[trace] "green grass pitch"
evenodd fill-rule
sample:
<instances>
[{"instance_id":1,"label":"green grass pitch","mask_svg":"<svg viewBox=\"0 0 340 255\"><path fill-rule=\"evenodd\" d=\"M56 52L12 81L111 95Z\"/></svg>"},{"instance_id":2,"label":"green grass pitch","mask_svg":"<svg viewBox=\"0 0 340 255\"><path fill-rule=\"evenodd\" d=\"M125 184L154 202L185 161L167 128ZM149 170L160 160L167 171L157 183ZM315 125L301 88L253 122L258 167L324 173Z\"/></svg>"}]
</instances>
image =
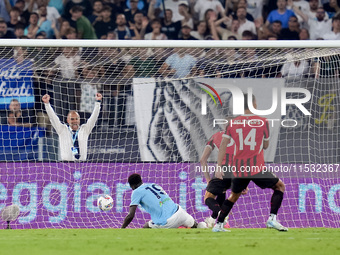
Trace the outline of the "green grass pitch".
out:
<instances>
[{"instance_id":1,"label":"green grass pitch","mask_svg":"<svg viewBox=\"0 0 340 255\"><path fill-rule=\"evenodd\" d=\"M15 254L45 254L79 254L83 255L96 254L112 254L116 255L125 254L151 254L174 255L187 254L196 255L201 254L205 255L212 254L245 254L249 255L253 254L260 255L271 254L275 255L280 254L288 255L301 254L340 254L340 229L308 228L304 229L289 229L288 233L269 229L231 229L231 232L219 233L214 233L209 229L169 229L165 230L137 229L52 229L26 230L0 230L0 255Z\"/></svg>"}]
</instances>

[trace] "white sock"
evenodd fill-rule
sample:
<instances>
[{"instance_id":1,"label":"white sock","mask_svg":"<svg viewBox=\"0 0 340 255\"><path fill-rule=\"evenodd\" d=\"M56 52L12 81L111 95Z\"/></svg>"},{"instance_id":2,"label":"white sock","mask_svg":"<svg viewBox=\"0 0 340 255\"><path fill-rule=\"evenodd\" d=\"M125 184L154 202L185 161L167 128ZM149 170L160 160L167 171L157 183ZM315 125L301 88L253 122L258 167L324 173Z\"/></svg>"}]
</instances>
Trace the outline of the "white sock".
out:
<instances>
[{"instance_id":1,"label":"white sock","mask_svg":"<svg viewBox=\"0 0 340 255\"><path fill-rule=\"evenodd\" d=\"M269 219L275 221L276 219L276 215L274 214L270 214Z\"/></svg>"}]
</instances>

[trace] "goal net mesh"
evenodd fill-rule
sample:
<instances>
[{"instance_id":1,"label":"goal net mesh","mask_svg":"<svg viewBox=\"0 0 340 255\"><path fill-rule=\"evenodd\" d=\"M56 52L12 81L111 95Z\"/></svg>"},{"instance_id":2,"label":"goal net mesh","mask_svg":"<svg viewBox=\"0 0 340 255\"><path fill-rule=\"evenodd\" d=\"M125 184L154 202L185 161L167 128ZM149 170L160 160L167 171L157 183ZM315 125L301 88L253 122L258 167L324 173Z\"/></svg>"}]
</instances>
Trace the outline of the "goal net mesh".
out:
<instances>
[{"instance_id":1,"label":"goal net mesh","mask_svg":"<svg viewBox=\"0 0 340 255\"><path fill-rule=\"evenodd\" d=\"M14 228L119 228L129 208L131 192L127 182L128 175L138 172L146 183L157 183L199 222L212 214L203 201L206 183L199 161L208 140L214 133L224 130L226 117L233 117L233 103L230 85L244 92L251 88L257 100L259 109L264 110L271 108L275 87L279 102L276 110L266 117L272 122L270 146L265 153L265 159L275 172L287 185L282 206L277 217L286 227L340 227L340 168L338 164L340 156L339 89L339 49L329 48L105 48L78 47L0 47L0 70L1 78L0 97L1 119L0 148L0 210L14 203L20 207L19 217L10 224ZM70 110L79 112L82 125L89 119L94 108L96 92L103 95L99 117L88 141L87 161L61 161L58 136L50 122L41 99L46 93L51 96L51 105L61 122L65 122ZM229 219L231 227L264 227L269 214L272 189L263 190L250 183L248 194L241 197L234 207ZM312 98L302 105L312 115L306 115L294 104L281 105L283 90L285 98L297 100L306 97L297 88L308 90ZM113 209L108 212L102 212L97 208L96 201L101 194L110 194L114 201ZM143 210L139 210L130 226L140 227L151 218ZM209 166L216 165L217 153L215 148L209 158ZM286 114L280 114L284 107Z\"/></svg>"}]
</instances>

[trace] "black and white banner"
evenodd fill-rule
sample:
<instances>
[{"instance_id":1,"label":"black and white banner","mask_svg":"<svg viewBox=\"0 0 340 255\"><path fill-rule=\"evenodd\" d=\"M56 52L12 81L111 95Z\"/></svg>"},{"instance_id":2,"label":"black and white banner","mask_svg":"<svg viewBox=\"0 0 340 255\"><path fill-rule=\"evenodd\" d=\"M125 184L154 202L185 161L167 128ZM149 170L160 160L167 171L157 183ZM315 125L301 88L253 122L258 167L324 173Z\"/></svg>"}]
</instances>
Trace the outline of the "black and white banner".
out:
<instances>
[{"instance_id":1,"label":"black and white banner","mask_svg":"<svg viewBox=\"0 0 340 255\"><path fill-rule=\"evenodd\" d=\"M159 82L155 79L149 78L147 79L134 79L134 88L135 112L138 135L138 141L142 161L164 161L177 162L184 161L197 162L202 152L209 137L216 132L224 129L225 125L221 124L214 126L214 120L222 120L229 116L232 116L232 95L230 91L226 89L227 83L238 88L244 93L251 87L256 98L257 104L259 110L266 110L272 107L272 89L277 88L278 93L284 86L284 79L275 79L274 83L272 79L212 79L208 78L196 79L191 79L179 81L163 81ZM276 120L271 122L270 129L271 133L270 146L265 152L265 160L268 162L273 162L275 155L280 127L281 114L280 103L277 108L272 114L265 116L267 119ZM202 115L202 94L207 93L201 88L207 88L201 84L206 84L214 88L224 104L216 103L218 99L213 97L207 97L206 108L206 114Z\"/></svg>"}]
</instances>

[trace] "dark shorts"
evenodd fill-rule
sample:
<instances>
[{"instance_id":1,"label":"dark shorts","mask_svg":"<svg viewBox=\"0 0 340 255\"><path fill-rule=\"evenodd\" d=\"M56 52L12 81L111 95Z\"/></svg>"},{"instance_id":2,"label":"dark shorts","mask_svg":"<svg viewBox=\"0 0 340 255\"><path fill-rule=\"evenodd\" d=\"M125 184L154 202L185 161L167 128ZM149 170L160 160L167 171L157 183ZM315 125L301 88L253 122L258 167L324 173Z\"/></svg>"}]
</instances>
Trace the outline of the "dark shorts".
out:
<instances>
[{"instance_id":1,"label":"dark shorts","mask_svg":"<svg viewBox=\"0 0 340 255\"><path fill-rule=\"evenodd\" d=\"M241 178L234 178L232 181L232 192L237 193L241 193L244 189L248 188L247 187L251 180L252 181L258 186L263 189L268 188L272 188L279 180L279 178L274 174L270 172L262 172L251 177Z\"/></svg>"},{"instance_id":2,"label":"dark shorts","mask_svg":"<svg viewBox=\"0 0 340 255\"><path fill-rule=\"evenodd\" d=\"M232 179L231 178L220 180L222 179L215 178L211 180L207 186L206 190L214 195L217 195L225 193L227 189L229 189L231 186Z\"/></svg>"}]
</instances>

